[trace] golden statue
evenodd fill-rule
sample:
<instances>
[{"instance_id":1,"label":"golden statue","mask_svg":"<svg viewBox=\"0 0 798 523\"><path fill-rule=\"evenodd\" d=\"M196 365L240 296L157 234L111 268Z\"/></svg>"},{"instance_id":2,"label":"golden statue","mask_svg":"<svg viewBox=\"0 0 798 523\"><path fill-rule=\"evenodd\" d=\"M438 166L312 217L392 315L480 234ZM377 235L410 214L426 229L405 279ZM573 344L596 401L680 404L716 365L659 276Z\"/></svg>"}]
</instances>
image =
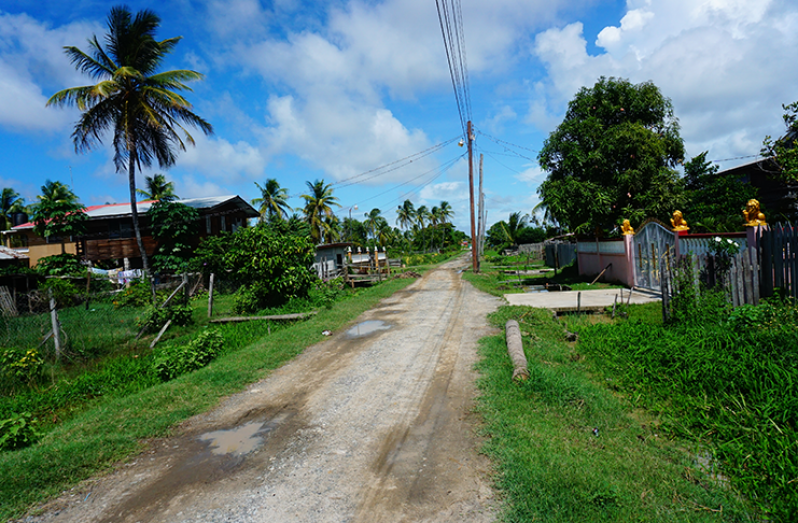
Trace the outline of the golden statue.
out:
<instances>
[{"instance_id":1,"label":"golden statue","mask_svg":"<svg viewBox=\"0 0 798 523\"><path fill-rule=\"evenodd\" d=\"M628 219L624 219L621 227L623 236L624 235L634 235L634 229L631 227L630 222Z\"/></svg>"},{"instance_id":2,"label":"golden statue","mask_svg":"<svg viewBox=\"0 0 798 523\"><path fill-rule=\"evenodd\" d=\"M674 231L685 231L689 230L689 228L686 221L684 220L682 212L677 210L673 212L673 216L670 221Z\"/></svg>"},{"instance_id":3,"label":"golden statue","mask_svg":"<svg viewBox=\"0 0 798 523\"><path fill-rule=\"evenodd\" d=\"M746 226L763 226L767 225L764 214L760 211L760 203L755 199L750 199L747 203L745 209L742 211Z\"/></svg>"}]
</instances>

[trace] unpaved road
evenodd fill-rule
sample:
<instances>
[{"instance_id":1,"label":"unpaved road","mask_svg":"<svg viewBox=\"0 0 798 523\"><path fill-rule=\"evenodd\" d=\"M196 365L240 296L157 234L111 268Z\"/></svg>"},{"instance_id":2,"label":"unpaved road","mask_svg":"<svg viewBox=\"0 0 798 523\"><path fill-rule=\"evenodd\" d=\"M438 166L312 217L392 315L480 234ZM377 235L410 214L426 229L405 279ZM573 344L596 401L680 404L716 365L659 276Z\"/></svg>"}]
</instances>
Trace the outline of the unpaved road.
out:
<instances>
[{"instance_id":1,"label":"unpaved road","mask_svg":"<svg viewBox=\"0 0 798 523\"><path fill-rule=\"evenodd\" d=\"M465 263L462 258L430 273L361 316L351 327L306 350L302 355L242 393L225 400L216 410L183 423L175 437L153 442L150 449L112 474L87 482L45 506L40 514L22 520L34 522L314 522L492 522L492 493L487 482L489 463L477 453L478 443L474 435L473 403L477 339L490 333L485 316L499 305L499 300L479 292L460 279L457 269Z\"/></svg>"}]
</instances>

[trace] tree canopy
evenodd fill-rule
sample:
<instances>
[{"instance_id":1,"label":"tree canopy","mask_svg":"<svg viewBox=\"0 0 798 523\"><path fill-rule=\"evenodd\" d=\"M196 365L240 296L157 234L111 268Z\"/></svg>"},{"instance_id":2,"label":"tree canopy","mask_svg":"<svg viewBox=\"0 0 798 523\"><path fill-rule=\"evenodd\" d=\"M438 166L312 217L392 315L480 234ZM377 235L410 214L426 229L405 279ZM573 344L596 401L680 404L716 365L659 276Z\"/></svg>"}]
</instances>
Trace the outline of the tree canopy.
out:
<instances>
[{"instance_id":1,"label":"tree canopy","mask_svg":"<svg viewBox=\"0 0 798 523\"><path fill-rule=\"evenodd\" d=\"M549 214L563 227L574 232L591 232L595 229L611 229L627 218L637 223L647 217L665 217L682 202L679 180L674 168L684 157L684 147L671 101L651 82L632 84L628 80L601 77L593 87L583 87L569 104L564 120L547 139L538 156L541 167L548 172L547 180L540 185L539 192Z\"/></svg>"},{"instance_id":2,"label":"tree canopy","mask_svg":"<svg viewBox=\"0 0 798 523\"><path fill-rule=\"evenodd\" d=\"M70 236L84 234L88 217L84 211L84 207L78 200L77 196L62 182L48 180L41 188L42 194L37 196L37 202L32 205L34 230L39 236L50 239L57 239L61 244L63 255L65 252L65 241Z\"/></svg>"},{"instance_id":3,"label":"tree canopy","mask_svg":"<svg viewBox=\"0 0 798 523\"><path fill-rule=\"evenodd\" d=\"M788 180L794 181L798 181L798 101L788 105L782 105L784 112L783 118L786 128L785 135L778 139L772 139L770 135L765 138L761 154L766 157L773 158L781 170L782 176Z\"/></svg>"}]
</instances>

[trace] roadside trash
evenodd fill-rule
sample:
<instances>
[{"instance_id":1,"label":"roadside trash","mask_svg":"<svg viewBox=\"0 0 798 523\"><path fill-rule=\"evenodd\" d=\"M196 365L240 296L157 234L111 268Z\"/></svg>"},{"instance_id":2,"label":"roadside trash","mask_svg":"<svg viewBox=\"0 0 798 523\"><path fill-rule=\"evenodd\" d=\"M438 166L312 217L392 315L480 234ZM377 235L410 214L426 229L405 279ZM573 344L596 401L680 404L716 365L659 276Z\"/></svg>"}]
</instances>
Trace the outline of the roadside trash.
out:
<instances>
[{"instance_id":1,"label":"roadside trash","mask_svg":"<svg viewBox=\"0 0 798 523\"><path fill-rule=\"evenodd\" d=\"M329 330L325 330L321 333L325 336L331 336L332 334L333 333Z\"/></svg>"},{"instance_id":2,"label":"roadside trash","mask_svg":"<svg viewBox=\"0 0 798 523\"><path fill-rule=\"evenodd\" d=\"M594 428L593 431L593 433L597 438L599 434L599 430L598 428Z\"/></svg>"}]
</instances>

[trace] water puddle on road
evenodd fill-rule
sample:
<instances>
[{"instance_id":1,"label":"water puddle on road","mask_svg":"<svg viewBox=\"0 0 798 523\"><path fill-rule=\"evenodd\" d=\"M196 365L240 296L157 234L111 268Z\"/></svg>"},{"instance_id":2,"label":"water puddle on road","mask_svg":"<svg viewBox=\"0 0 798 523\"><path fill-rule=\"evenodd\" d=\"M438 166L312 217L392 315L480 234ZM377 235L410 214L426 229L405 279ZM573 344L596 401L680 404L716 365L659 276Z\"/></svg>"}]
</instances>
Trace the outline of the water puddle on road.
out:
<instances>
[{"instance_id":1,"label":"water puddle on road","mask_svg":"<svg viewBox=\"0 0 798 523\"><path fill-rule=\"evenodd\" d=\"M349 329L346 333L346 338L357 338L369 335L379 331L390 329L392 326L380 320L368 320L370 321L365 321L358 324Z\"/></svg>"},{"instance_id":2,"label":"water puddle on road","mask_svg":"<svg viewBox=\"0 0 798 523\"><path fill-rule=\"evenodd\" d=\"M263 442L263 438L257 435L263 427L263 423L251 422L234 429L228 430L221 430L208 433L198 438L203 441L209 441L212 453L218 455L227 455L242 456L251 452L260 446Z\"/></svg>"}]
</instances>

